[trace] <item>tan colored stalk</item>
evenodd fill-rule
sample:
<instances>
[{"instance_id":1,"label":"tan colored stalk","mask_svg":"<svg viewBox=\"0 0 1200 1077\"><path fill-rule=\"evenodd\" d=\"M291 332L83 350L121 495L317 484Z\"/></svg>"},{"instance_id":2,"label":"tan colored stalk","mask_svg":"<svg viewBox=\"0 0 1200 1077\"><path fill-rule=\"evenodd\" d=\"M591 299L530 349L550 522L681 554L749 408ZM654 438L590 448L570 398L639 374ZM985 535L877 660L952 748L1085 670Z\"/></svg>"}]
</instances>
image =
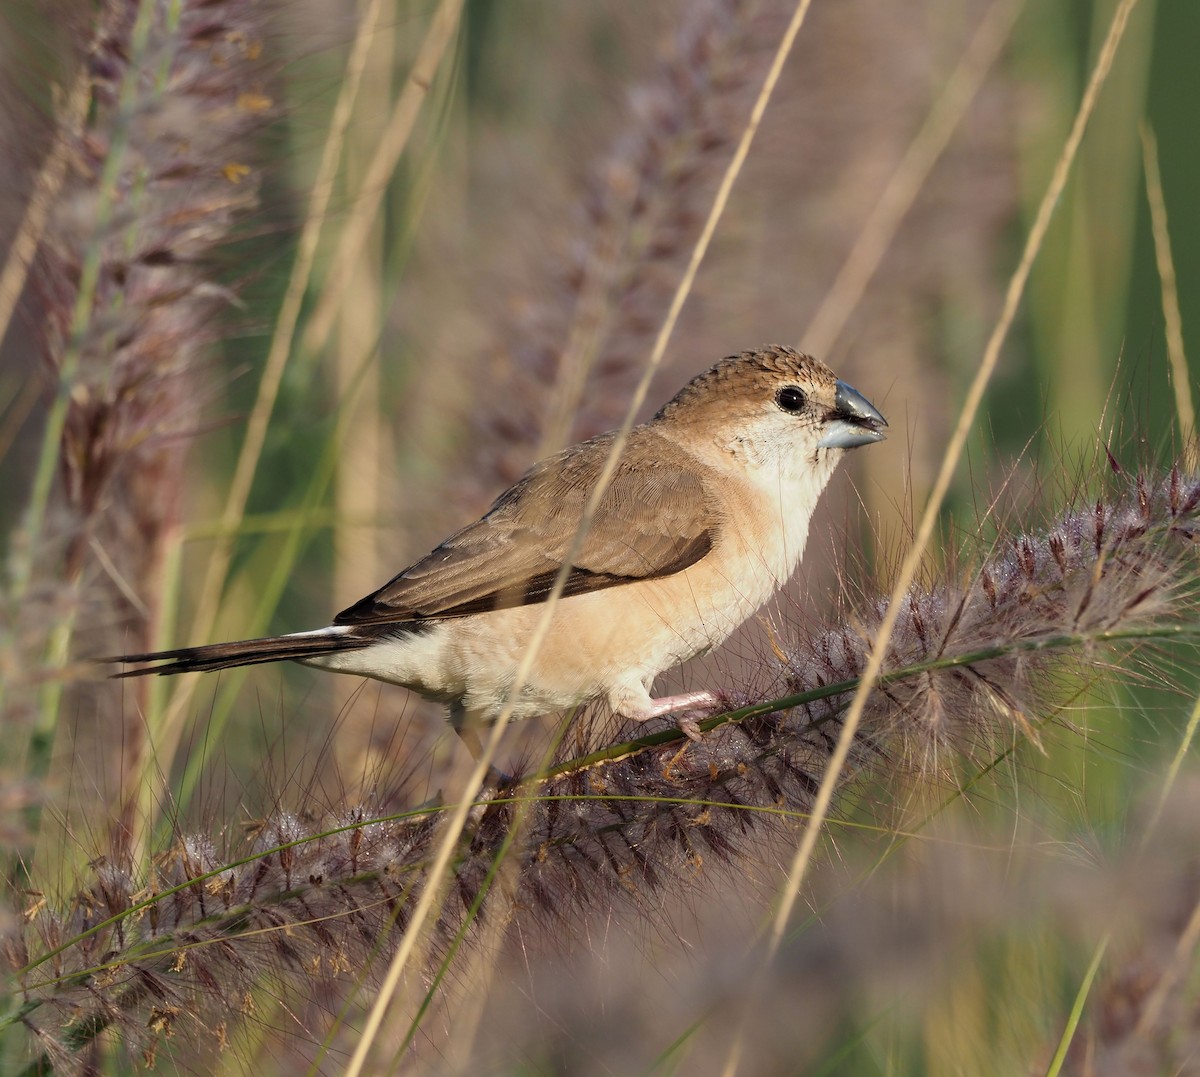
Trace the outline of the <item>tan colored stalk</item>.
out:
<instances>
[{"instance_id":1,"label":"tan colored stalk","mask_svg":"<svg viewBox=\"0 0 1200 1077\"><path fill-rule=\"evenodd\" d=\"M820 357L828 355L892 242L900 224L910 210L925 181L966 112L1008 38L1025 0L996 0L988 10L942 91L867 219L859 236L805 331L803 341L805 350Z\"/></svg>"},{"instance_id":2,"label":"tan colored stalk","mask_svg":"<svg viewBox=\"0 0 1200 1077\"><path fill-rule=\"evenodd\" d=\"M1182 444L1182 464L1189 474L1195 473L1198 465L1195 412L1191 389L1190 375L1185 352L1176 275L1171 249L1167 214L1160 172L1156 138L1151 127L1143 122L1140 126L1146 181L1157 267L1160 279L1166 343Z\"/></svg>"},{"instance_id":3,"label":"tan colored stalk","mask_svg":"<svg viewBox=\"0 0 1200 1077\"><path fill-rule=\"evenodd\" d=\"M484 749L448 822L428 876L428 880L379 990L346 1072L346 1077L359 1077L405 968L409 964L436 901L444 895L447 869L475 797L482 785L520 690L545 639L569 569L580 548L601 499L615 471L626 438L641 407L718 224L784 66L812 1L799 0L779 45L738 144L724 174L705 223L671 303L604 468L588 500L578 528L517 671L508 701L492 728Z\"/></svg>"},{"instance_id":4,"label":"tan colored stalk","mask_svg":"<svg viewBox=\"0 0 1200 1077\"><path fill-rule=\"evenodd\" d=\"M1163 780L1154 812L1143 833L1140 843L1140 849L1144 850L1160 821L1170 795L1176 783L1184 762L1188 758L1200 724L1200 695L1193 704L1185 729L1184 734Z\"/></svg>"},{"instance_id":5,"label":"tan colored stalk","mask_svg":"<svg viewBox=\"0 0 1200 1077\"><path fill-rule=\"evenodd\" d=\"M302 339L302 350L309 355L319 352L327 341L367 239L376 222L382 201L446 51L457 31L464 0L442 0L431 20L423 42L363 181L359 194L350 210L325 279L325 284Z\"/></svg>"},{"instance_id":6,"label":"tan colored stalk","mask_svg":"<svg viewBox=\"0 0 1200 1077\"><path fill-rule=\"evenodd\" d=\"M1034 263L1076 157L1086 126L1111 68L1136 0L1122 0L1115 13L1069 134L1058 159L1027 238L1020 261L1008 285L1001 313L990 337L946 451L914 540L903 562L861 682L850 705L806 827L793 861L772 923L762 964L765 968L775 959L830 807L834 791L863 714L865 703L881 672L891 635L902 607L901 600L913 582L989 382L998 362L1001 348L1009 332ZM722 1072L725 1077L731 1077L738 1070L746 1017L753 1002L752 993L747 993L742 1022Z\"/></svg>"},{"instance_id":7,"label":"tan colored stalk","mask_svg":"<svg viewBox=\"0 0 1200 1077\"><path fill-rule=\"evenodd\" d=\"M191 644L205 643L214 625L235 542L288 356L319 240L368 51L377 26L381 0L367 0L333 113L310 197L296 255L261 380L202 587L189 638ZM148 772L141 786L141 808L145 819L154 804L161 802L163 776L169 773L186 713L195 690L196 678L182 678L165 715L149 716L151 740L157 745L156 777Z\"/></svg>"},{"instance_id":8,"label":"tan colored stalk","mask_svg":"<svg viewBox=\"0 0 1200 1077\"><path fill-rule=\"evenodd\" d=\"M85 56L67 97L64 112L52 147L34 181L32 191L16 235L12 241L3 270L0 274L0 342L4 338L28 276L29 271L65 178L73 143L86 118L91 98L92 76ZM106 29L102 20L97 32Z\"/></svg>"},{"instance_id":9,"label":"tan colored stalk","mask_svg":"<svg viewBox=\"0 0 1200 1077\"><path fill-rule=\"evenodd\" d=\"M381 414L379 329L384 315L383 277L386 260L381 231L368 238L362 257L352 265L350 285L339 313L336 349L332 359L338 401L344 401L349 414L337 458L334 485L334 595L342 596L366 594L381 582L375 524L380 515L380 489L386 435ZM344 189L363 191L365 171L382 132L378 104L390 98L392 72L396 64L394 32L397 10L395 0L385 0L367 62L362 93L348 142L344 172ZM344 774L371 774L373 765L363 757L371 751L370 717L365 725L351 709L334 746Z\"/></svg>"},{"instance_id":10,"label":"tan colored stalk","mask_svg":"<svg viewBox=\"0 0 1200 1077\"><path fill-rule=\"evenodd\" d=\"M295 335L346 134L373 33L377 27L381 0L369 0L354 42L313 187L293 269L279 315L263 375L220 524L222 536L211 555L189 641L193 644L205 643L211 635L233 551L233 545L265 441L266 433ZM332 281L349 274L339 266L350 265L346 232L353 230L356 238L351 254L359 257L362 239L373 222L388 181L404 147L461 10L462 0L443 0L435 14L399 102L406 102L407 125L397 124L395 114L380 148L388 148L391 168L384 174L377 153L356 201L328 278ZM195 689L195 678L187 678L173 697L169 710L159 725L160 763L169 764L178 742L183 719ZM158 792L158 782L144 784L151 803ZM332 313L321 341L326 338L332 323Z\"/></svg>"},{"instance_id":11,"label":"tan colored stalk","mask_svg":"<svg viewBox=\"0 0 1200 1077\"><path fill-rule=\"evenodd\" d=\"M1146 999L1133 1034L1142 1037L1148 1037L1154 1034L1171 990L1180 980L1188 976L1195 967L1194 952L1200 944L1200 903L1194 906L1185 928L1180 935L1171 959Z\"/></svg>"}]
</instances>

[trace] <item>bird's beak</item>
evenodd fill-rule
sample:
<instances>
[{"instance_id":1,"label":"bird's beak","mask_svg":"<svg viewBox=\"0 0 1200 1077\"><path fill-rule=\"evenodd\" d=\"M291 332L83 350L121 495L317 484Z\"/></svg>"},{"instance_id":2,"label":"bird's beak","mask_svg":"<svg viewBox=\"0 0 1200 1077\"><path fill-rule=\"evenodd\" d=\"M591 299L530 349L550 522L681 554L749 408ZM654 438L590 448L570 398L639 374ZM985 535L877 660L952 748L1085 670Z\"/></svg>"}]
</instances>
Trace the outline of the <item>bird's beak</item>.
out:
<instances>
[{"instance_id":1,"label":"bird's beak","mask_svg":"<svg viewBox=\"0 0 1200 1077\"><path fill-rule=\"evenodd\" d=\"M882 414L864 397L852 387L840 380L836 382L835 408L826 422L824 433L817 447L849 449L879 441L885 438L882 428L888 425Z\"/></svg>"}]
</instances>

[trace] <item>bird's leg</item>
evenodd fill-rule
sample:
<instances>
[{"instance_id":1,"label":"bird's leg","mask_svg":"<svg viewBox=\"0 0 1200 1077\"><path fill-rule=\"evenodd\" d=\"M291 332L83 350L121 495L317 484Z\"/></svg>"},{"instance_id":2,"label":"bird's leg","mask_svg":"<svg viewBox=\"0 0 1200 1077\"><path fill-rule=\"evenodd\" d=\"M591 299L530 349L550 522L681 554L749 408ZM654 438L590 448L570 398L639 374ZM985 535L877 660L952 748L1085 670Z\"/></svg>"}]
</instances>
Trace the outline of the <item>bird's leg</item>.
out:
<instances>
[{"instance_id":1,"label":"bird's leg","mask_svg":"<svg viewBox=\"0 0 1200 1077\"><path fill-rule=\"evenodd\" d=\"M455 701L449 705L448 719L453 729L470 754L473 760L478 761L482 754L482 744L477 728L482 724L477 714L470 714L460 701Z\"/></svg>"},{"instance_id":2,"label":"bird's leg","mask_svg":"<svg viewBox=\"0 0 1200 1077\"><path fill-rule=\"evenodd\" d=\"M696 720L716 714L723 705L720 698L711 691L704 690L653 699L646 692L644 702L639 701L639 705L619 707L618 711L623 716L639 722L673 714L677 726L690 740L701 741L701 734Z\"/></svg>"},{"instance_id":3,"label":"bird's leg","mask_svg":"<svg viewBox=\"0 0 1200 1077\"><path fill-rule=\"evenodd\" d=\"M487 724L478 712L470 712L459 702L450 704L449 720L456 733L476 763L483 755L482 741L479 733L479 727ZM483 789L494 786L497 790L513 784L514 778L489 763Z\"/></svg>"}]
</instances>

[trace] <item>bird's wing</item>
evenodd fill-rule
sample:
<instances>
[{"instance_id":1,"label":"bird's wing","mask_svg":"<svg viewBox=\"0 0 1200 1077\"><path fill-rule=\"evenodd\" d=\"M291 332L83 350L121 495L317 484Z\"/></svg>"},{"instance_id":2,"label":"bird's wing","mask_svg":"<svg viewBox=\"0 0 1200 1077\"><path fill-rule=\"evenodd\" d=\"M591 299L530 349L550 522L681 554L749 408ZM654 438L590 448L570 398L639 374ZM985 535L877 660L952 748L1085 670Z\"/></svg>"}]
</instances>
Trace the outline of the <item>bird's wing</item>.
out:
<instances>
[{"instance_id":1,"label":"bird's wing","mask_svg":"<svg viewBox=\"0 0 1200 1077\"><path fill-rule=\"evenodd\" d=\"M459 531L373 594L336 616L335 624L349 625L448 617L545 601L570 547L586 503L604 465L612 435L604 435L540 463L500 497L484 517ZM640 428L632 432L641 451L623 456L567 577L564 597L637 581L671 575L695 563L713 547L713 516L701 474L672 444Z\"/></svg>"}]
</instances>

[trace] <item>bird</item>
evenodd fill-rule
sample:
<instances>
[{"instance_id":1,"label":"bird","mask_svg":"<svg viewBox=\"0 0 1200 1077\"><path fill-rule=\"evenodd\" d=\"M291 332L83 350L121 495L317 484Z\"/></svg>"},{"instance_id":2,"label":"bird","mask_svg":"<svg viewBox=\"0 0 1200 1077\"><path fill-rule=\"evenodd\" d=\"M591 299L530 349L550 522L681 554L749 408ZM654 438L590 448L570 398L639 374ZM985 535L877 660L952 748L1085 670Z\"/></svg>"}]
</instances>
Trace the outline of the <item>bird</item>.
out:
<instances>
[{"instance_id":1,"label":"bird","mask_svg":"<svg viewBox=\"0 0 1200 1077\"><path fill-rule=\"evenodd\" d=\"M719 645L783 586L801 561L817 501L846 451L885 439L886 419L868 400L817 359L786 346L772 345L726 357L690 381L649 420L630 429L609 482L569 568L543 644L521 686L514 684L522 658L579 528L584 508L620 438L612 431L575 444L534 464L480 519L463 527L378 589L339 613L327 627L270 637L111 657L102 661L137 666L114 676L169 675L288 660L396 684L447 706L450 724L478 758L480 730L509 710L512 721L562 711L600 698L621 718L641 721L669 715L689 738L700 737L697 719L720 710L719 696L706 690L656 698L650 692L658 674Z\"/></svg>"}]
</instances>

